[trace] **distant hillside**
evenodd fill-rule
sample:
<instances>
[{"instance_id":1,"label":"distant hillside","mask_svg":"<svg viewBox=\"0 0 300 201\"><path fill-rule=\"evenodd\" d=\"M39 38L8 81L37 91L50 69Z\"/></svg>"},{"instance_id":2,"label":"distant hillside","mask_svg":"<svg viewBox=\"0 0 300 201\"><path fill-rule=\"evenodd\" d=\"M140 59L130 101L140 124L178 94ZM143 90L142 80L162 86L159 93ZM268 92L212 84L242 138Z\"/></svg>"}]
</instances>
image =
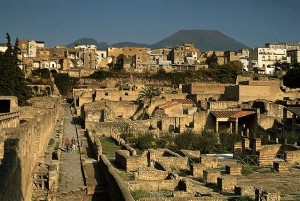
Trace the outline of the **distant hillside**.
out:
<instances>
[{"instance_id":1,"label":"distant hillside","mask_svg":"<svg viewBox=\"0 0 300 201\"><path fill-rule=\"evenodd\" d=\"M104 49L103 50L107 49L108 45L106 42L99 42L94 39L90 38L83 38L79 39L65 46L72 48L77 44L84 45L96 45L97 47L97 49L102 49L100 50Z\"/></svg>"},{"instance_id":2,"label":"distant hillside","mask_svg":"<svg viewBox=\"0 0 300 201\"><path fill-rule=\"evenodd\" d=\"M105 42L97 42L96 40L89 38L82 38L77 40L72 43L67 45L67 47L74 47L75 44L85 44L96 45L98 49L107 49L108 46L119 47L131 46L134 47L148 47L152 49L166 47L172 47L180 45L183 43L194 43L196 47L202 51L209 50L232 50L237 51L244 48L250 48L245 45L225 35L218 31L212 30L181 30L170 36L152 45L135 43L133 42L125 42L117 43L110 45Z\"/></svg>"},{"instance_id":3,"label":"distant hillside","mask_svg":"<svg viewBox=\"0 0 300 201\"><path fill-rule=\"evenodd\" d=\"M134 47L149 47L151 46L147 44L143 44L131 42L120 42L122 43L117 43L110 45L113 47L123 47L127 46Z\"/></svg>"},{"instance_id":4,"label":"distant hillside","mask_svg":"<svg viewBox=\"0 0 300 201\"><path fill-rule=\"evenodd\" d=\"M225 35L218 31L210 30L181 30L170 36L156 43L151 46L153 48L157 48L169 46L171 47L179 45L183 43L188 42L194 43L196 47L198 47L201 51L208 50L234 50L236 51L244 48L248 48L247 46Z\"/></svg>"}]
</instances>

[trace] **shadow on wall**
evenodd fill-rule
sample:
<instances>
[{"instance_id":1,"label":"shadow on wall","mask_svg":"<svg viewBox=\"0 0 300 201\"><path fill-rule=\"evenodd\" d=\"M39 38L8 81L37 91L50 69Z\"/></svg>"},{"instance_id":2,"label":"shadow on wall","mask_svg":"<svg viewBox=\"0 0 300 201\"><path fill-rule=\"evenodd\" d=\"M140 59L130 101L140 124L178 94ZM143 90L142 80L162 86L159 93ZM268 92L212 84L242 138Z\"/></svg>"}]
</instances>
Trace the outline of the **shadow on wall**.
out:
<instances>
[{"instance_id":1,"label":"shadow on wall","mask_svg":"<svg viewBox=\"0 0 300 201\"><path fill-rule=\"evenodd\" d=\"M4 145L4 156L2 162L0 166L0 200L10 200L19 201L24 200L24 196L22 190L22 182L27 182L22 180L21 162L18 156L19 139L14 138L10 138L5 140Z\"/></svg>"}]
</instances>

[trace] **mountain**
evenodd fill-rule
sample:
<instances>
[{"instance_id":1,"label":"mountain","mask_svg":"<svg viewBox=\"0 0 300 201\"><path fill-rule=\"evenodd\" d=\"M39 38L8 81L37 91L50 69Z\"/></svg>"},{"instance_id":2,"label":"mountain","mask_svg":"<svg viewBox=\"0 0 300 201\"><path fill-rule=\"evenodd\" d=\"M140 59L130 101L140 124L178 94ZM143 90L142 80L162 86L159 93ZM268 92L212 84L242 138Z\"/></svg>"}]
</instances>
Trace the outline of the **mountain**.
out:
<instances>
[{"instance_id":1,"label":"mountain","mask_svg":"<svg viewBox=\"0 0 300 201\"><path fill-rule=\"evenodd\" d=\"M166 47L172 47L180 45L183 43L192 43L198 48L202 51L209 50L230 50L237 51L244 48L250 48L245 45L229 37L218 31L212 30L180 30L174 34L152 45L142 44L131 42L125 42L117 43L109 45L105 42L97 42L96 40L89 38L82 38L77 40L72 43L67 45L67 47L74 47L75 44L86 44L96 45L98 49L107 49L108 46L119 47L129 46L136 47L148 47L152 49Z\"/></svg>"},{"instance_id":2,"label":"mountain","mask_svg":"<svg viewBox=\"0 0 300 201\"><path fill-rule=\"evenodd\" d=\"M87 45L96 45L97 47L97 49L106 50L108 46L109 45L105 42L99 42L94 39L90 38L83 38L79 39L65 46L72 48L76 45L74 44Z\"/></svg>"},{"instance_id":3,"label":"mountain","mask_svg":"<svg viewBox=\"0 0 300 201\"><path fill-rule=\"evenodd\" d=\"M218 31L212 30L180 30L174 34L150 46L153 48L157 48L169 46L170 47L176 46L186 42L190 42L195 44L194 45L202 51L209 50L234 50L236 51L245 48L250 48L245 45L225 35Z\"/></svg>"},{"instance_id":4,"label":"mountain","mask_svg":"<svg viewBox=\"0 0 300 201\"><path fill-rule=\"evenodd\" d=\"M121 43L117 43L110 45L113 47L123 47L127 46L132 47L151 47L151 45L145 44L136 43L132 42L119 42Z\"/></svg>"}]
</instances>

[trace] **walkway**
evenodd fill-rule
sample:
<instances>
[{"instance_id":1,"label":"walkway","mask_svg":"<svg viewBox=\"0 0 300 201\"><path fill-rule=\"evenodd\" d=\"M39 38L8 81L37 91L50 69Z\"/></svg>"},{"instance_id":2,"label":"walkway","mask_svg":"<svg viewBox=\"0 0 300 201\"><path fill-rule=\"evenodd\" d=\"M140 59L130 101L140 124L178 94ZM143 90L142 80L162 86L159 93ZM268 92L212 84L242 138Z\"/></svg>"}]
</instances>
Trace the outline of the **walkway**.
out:
<instances>
[{"instance_id":1,"label":"walkway","mask_svg":"<svg viewBox=\"0 0 300 201\"><path fill-rule=\"evenodd\" d=\"M63 142L67 137L71 140L73 136L76 140L79 139L84 139L84 146L81 150L77 147L76 151L74 151L67 153L66 151L62 151L60 161L59 183L57 195L57 201L63 201L68 200L77 201L104 201L109 200L106 193L98 195L86 195L86 186L85 181L87 176L91 181L91 177L96 181L100 178L94 178L93 177L99 177L100 168L95 163L93 166L98 168L93 168L88 172L85 170L86 175L84 175L82 166L86 166L87 165L82 165L82 161L94 161L94 159L91 155L87 156L85 149L86 150L90 149L84 136L84 132L80 128L80 126L76 125L76 116L73 116L73 114L68 106L65 107L64 121L64 125ZM96 182L94 188L99 188L99 184L100 182ZM106 189L106 185L104 188L102 182L101 184L102 188Z\"/></svg>"},{"instance_id":2,"label":"walkway","mask_svg":"<svg viewBox=\"0 0 300 201\"><path fill-rule=\"evenodd\" d=\"M81 165L80 156L78 149L76 151L70 152L62 151L60 161L59 187L58 191L58 195L61 194L78 191L84 191L85 187L82 173L81 169ZM76 140L77 138L77 133L76 128L73 122L73 118L69 107L67 105L65 108L64 120L63 137L63 143L66 138L72 139L73 136Z\"/></svg>"}]
</instances>

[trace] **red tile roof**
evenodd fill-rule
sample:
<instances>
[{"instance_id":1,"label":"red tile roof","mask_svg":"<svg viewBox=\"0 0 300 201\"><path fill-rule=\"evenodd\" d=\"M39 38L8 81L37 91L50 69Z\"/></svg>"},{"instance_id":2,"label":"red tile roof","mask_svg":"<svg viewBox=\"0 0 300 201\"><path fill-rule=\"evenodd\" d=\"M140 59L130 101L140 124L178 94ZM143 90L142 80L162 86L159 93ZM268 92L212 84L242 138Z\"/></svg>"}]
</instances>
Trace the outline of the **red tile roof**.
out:
<instances>
[{"instance_id":1,"label":"red tile roof","mask_svg":"<svg viewBox=\"0 0 300 201\"><path fill-rule=\"evenodd\" d=\"M168 101L165 103L161 104L156 107L160 107L158 108L163 109L169 108L174 106L179 105L179 103L175 101Z\"/></svg>"},{"instance_id":2,"label":"red tile roof","mask_svg":"<svg viewBox=\"0 0 300 201\"><path fill-rule=\"evenodd\" d=\"M172 99L172 101L175 101L182 104L190 104L194 105L194 102L190 99Z\"/></svg>"},{"instance_id":3,"label":"red tile roof","mask_svg":"<svg viewBox=\"0 0 300 201\"><path fill-rule=\"evenodd\" d=\"M239 118L241 117L250 115L256 113L255 111L211 111L212 114L217 118L232 118L234 119Z\"/></svg>"}]
</instances>

